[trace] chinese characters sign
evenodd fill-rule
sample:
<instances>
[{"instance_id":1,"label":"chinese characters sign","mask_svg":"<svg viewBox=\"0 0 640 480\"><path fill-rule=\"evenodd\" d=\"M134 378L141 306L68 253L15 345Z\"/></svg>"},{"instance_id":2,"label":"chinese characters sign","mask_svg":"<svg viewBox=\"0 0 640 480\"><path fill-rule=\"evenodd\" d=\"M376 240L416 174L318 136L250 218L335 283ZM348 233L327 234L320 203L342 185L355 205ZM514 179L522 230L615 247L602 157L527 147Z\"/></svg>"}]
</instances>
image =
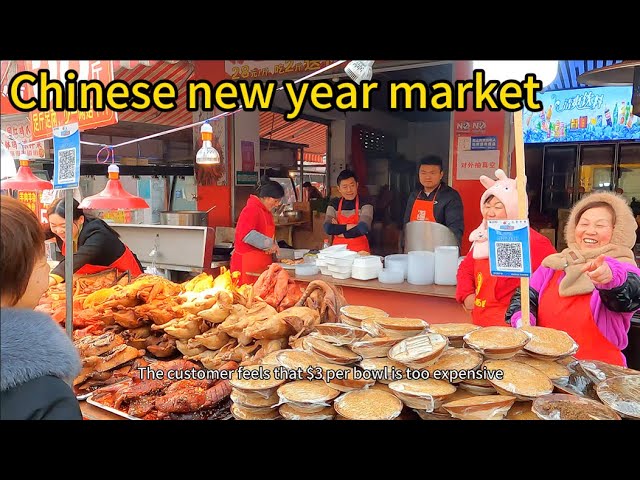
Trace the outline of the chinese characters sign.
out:
<instances>
[{"instance_id":1,"label":"chinese characters sign","mask_svg":"<svg viewBox=\"0 0 640 480\"><path fill-rule=\"evenodd\" d=\"M74 123L78 123L80 131L100 127L117 123L117 113L106 108L103 112L94 111L82 112L74 111L56 112L52 110L44 112L34 111L29 113L32 140L52 138L52 132L54 128ZM114 79L114 74L111 61L89 60L85 61L27 61L25 66L28 71L36 72L41 69L48 69L53 79L65 82L65 73L69 70L75 70L78 74L78 81L85 80L100 80L105 86ZM27 85L26 92L26 98L30 98L36 93L33 86Z\"/></svg>"},{"instance_id":2,"label":"chinese characters sign","mask_svg":"<svg viewBox=\"0 0 640 480\"><path fill-rule=\"evenodd\" d=\"M24 153L30 158L45 158L45 147L43 141L24 146L24 152L20 148L19 142L24 143L30 142L32 137L31 132L31 127L29 119L25 114L3 118L2 123L2 128L16 140L9 139L6 135L2 135L2 141L4 145L10 152L15 159L19 158L20 153Z\"/></svg>"},{"instance_id":3,"label":"chinese characters sign","mask_svg":"<svg viewBox=\"0 0 640 480\"><path fill-rule=\"evenodd\" d=\"M500 152L497 148L497 137L493 136L481 136L477 137L467 136L458 136L457 153L456 160L457 164L456 177L459 180L478 180L481 175L493 177L496 169L499 168Z\"/></svg>"},{"instance_id":4,"label":"chinese characters sign","mask_svg":"<svg viewBox=\"0 0 640 480\"><path fill-rule=\"evenodd\" d=\"M272 61L250 60L231 60L225 62L225 70L232 80L248 79L261 79L273 77L292 77L304 73L310 73L327 66L334 62L333 60L284 60Z\"/></svg>"},{"instance_id":5,"label":"chinese characters sign","mask_svg":"<svg viewBox=\"0 0 640 480\"><path fill-rule=\"evenodd\" d=\"M525 143L571 142L640 139L640 118L632 114L632 86L627 87L604 87L551 91L538 95L538 99L542 102L544 109L538 112L523 111L523 130Z\"/></svg>"}]
</instances>

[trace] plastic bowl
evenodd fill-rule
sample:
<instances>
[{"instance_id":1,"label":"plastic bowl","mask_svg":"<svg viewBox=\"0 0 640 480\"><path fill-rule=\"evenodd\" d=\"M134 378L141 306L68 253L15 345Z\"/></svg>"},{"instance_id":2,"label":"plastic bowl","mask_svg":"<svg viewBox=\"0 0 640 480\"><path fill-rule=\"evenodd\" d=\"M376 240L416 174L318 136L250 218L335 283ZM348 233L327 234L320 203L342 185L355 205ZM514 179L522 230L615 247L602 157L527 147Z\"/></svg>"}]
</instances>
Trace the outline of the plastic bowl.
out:
<instances>
[{"instance_id":1,"label":"plastic bowl","mask_svg":"<svg viewBox=\"0 0 640 480\"><path fill-rule=\"evenodd\" d=\"M399 270L391 270L387 268L382 268L378 275L378 279L381 283L392 284L396 284L403 283L405 279L404 272Z\"/></svg>"}]
</instances>

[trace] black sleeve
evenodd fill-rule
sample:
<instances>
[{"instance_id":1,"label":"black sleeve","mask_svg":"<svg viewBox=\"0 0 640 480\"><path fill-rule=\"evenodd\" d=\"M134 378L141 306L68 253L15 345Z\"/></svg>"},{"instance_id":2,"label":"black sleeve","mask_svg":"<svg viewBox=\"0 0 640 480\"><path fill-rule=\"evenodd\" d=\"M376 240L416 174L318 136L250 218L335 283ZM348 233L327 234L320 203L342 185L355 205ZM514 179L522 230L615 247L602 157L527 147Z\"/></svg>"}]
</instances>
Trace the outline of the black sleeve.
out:
<instances>
[{"instance_id":1,"label":"black sleeve","mask_svg":"<svg viewBox=\"0 0 640 480\"><path fill-rule=\"evenodd\" d=\"M505 317L505 322L507 325L511 325L511 318L516 312L521 311L521 290L519 286L515 291L511 299L510 304L506 312ZM534 288L530 287L529 289L530 305L530 314L534 316L537 320L538 316L538 308L539 294Z\"/></svg>"},{"instance_id":2,"label":"black sleeve","mask_svg":"<svg viewBox=\"0 0 640 480\"><path fill-rule=\"evenodd\" d=\"M463 204L460 196L457 191L453 190L452 200L447 205L444 214L445 225L453 232L457 239L460 246L464 230Z\"/></svg>"},{"instance_id":3,"label":"black sleeve","mask_svg":"<svg viewBox=\"0 0 640 480\"><path fill-rule=\"evenodd\" d=\"M640 277L633 272L628 272L626 281L619 287L609 290L599 290L600 297L605 307L614 312L624 313L633 312L640 309Z\"/></svg>"},{"instance_id":4,"label":"black sleeve","mask_svg":"<svg viewBox=\"0 0 640 480\"><path fill-rule=\"evenodd\" d=\"M77 251L73 256L73 262L74 272L87 264L108 266L118 259L124 252L124 246L120 240L112 235L106 230L97 228L89 232L81 245L80 244ZM65 275L65 268L64 261L62 261L50 272L63 278Z\"/></svg>"},{"instance_id":5,"label":"black sleeve","mask_svg":"<svg viewBox=\"0 0 640 480\"><path fill-rule=\"evenodd\" d=\"M405 210L403 222L405 224L409 222L411 217L411 213L416 199L417 198L417 194L415 191L410 194Z\"/></svg>"},{"instance_id":6,"label":"black sleeve","mask_svg":"<svg viewBox=\"0 0 640 480\"><path fill-rule=\"evenodd\" d=\"M324 230L326 234L331 235L338 236L336 235L344 234L346 231L346 225L342 225L329 223L324 223Z\"/></svg>"}]
</instances>

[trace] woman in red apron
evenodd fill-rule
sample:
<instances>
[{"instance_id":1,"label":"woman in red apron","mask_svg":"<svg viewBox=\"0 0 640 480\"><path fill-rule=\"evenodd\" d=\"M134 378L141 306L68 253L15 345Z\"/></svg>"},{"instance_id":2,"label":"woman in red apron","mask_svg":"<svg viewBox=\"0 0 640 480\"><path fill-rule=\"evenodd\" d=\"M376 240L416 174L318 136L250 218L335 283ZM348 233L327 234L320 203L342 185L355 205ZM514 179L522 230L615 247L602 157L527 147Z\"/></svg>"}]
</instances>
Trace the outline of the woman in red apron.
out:
<instances>
[{"instance_id":1,"label":"woman in red apron","mask_svg":"<svg viewBox=\"0 0 640 480\"><path fill-rule=\"evenodd\" d=\"M115 268L120 272L129 271L132 277L136 277L142 273L142 266L137 258L129 248L122 243L117 233L101 219L88 216L78 207L79 203L74 198L73 205L73 260L74 274L92 274ZM49 207L48 212L49 229L55 237L59 248L63 255L66 255L65 234L65 204L64 199L60 199ZM61 261L50 273L50 285L63 282L65 277L65 262Z\"/></svg>"},{"instance_id":2,"label":"woman in red apron","mask_svg":"<svg viewBox=\"0 0 640 480\"><path fill-rule=\"evenodd\" d=\"M265 181L260 185L257 196L251 195L245 207L241 212L238 220L235 233L234 250L232 254L230 268L231 272L240 271L240 284L253 284L261 273L266 270L273 261L272 255L278 252L278 246L274 239L275 233L275 225L272 210L279 206L285 193L283 188L279 183L272 181Z\"/></svg>"},{"instance_id":3,"label":"woman in red apron","mask_svg":"<svg viewBox=\"0 0 640 480\"><path fill-rule=\"evenodd\" d=\"M512 296L521 281L517 278L500 277L492 276L490 271L487 229L487 220L516 219L518 214L516 180L508 178L502 170L496 170L497 182L483 175L479 180L487 188L481 199L481 210L483 217L483 223L469 235L473 246L459 267L457 275L456 298L471 313L474 324L482 326L503 326L505 314ZM537 268L545 257L556 252L549 240L534 230L529 229L530 238L532 271Z\"/></svg>"},{"instance_id":4,"label":"woman in red apron","mask_svg":"<svg viewBox=\"0 0 640 480\"><path fill-rule=\"evenodd\" d=\"M338 177L338 189L342 197L332 199L327 209L324 227L326 233L333 236L333 245L347 245L347 249L357 252L370 252L370 247L367 237L373 217L373 205L358 195L358 183L355 173L349 170L344 170Z\"/></svg>"},{"instance_id":5,"label":"woman in red apron","mask_svg":"<svg viewBox=\"0 0 640 480\"><path fill-rule=\"evenodd\" d=\"M636 265L632 248L635 242L635 220L624 198L610 192L597 192L584 197L573 208L567 223L565 237L568 247L561 252L545 258L541 266L532 276L530 284L530 324L566 331L580 347L574 356L579 359L596 360L625 367L626 361L622 352L627 346L631 317L640 307L640 270ZM516 328L524 324L520 310L520 292L516 291L506 315L506 321Z\"/></svg>"}]
</instances>

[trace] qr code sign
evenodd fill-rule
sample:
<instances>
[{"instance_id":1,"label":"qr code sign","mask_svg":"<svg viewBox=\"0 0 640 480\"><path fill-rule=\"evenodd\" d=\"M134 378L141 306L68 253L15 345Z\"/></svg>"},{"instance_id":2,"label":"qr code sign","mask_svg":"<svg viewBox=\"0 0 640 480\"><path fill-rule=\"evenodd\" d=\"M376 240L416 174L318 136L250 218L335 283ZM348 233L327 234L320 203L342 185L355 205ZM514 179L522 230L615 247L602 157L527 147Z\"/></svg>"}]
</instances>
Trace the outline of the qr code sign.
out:
<instances>
[{"instance_id":1,"label":"qr code sign","mask_svg":"<svg viewBox=\"0 0 640 480\"><path fill-rule=\"evenodd\" d=\"M524 268L523 263L524 263L522 247L522 243L506 242L495 242L496 260L498 270L509 271L523 271Z\"/></svg>"},{"instance_id":2,"label":"qr code sign","mask_svg":"<svg viewBox=\"0 0 640 480\"><path fill-rule=\"evenodd\" d=\"M68 148L58 150L58 183L74 183L76 180L75 176L76 174L76 148Z\"/></svg>"}]
</instances>

